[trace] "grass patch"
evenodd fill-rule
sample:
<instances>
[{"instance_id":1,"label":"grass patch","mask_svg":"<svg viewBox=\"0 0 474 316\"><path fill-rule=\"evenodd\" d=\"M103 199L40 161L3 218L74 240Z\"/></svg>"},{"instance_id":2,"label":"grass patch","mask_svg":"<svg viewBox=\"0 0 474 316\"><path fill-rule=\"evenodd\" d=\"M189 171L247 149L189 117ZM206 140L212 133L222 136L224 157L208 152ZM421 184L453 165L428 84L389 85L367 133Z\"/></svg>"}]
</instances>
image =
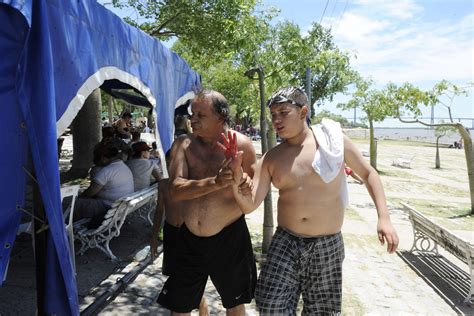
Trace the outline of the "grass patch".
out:
<instances>
[{"instance_id":1,"label":"grass patch","mask_svg":"<svg viewBox=\"0 0 474 316\"><path fill-rule=\"evenodd\" d=\"M428 184L423 184L423 187L428 189L432 191L436 194L440 194L447 195L451 197L467 197L469 196L469 192L465 190L463 190L456 188L451 187L447 185L441 185L433 183L426 183Z\"/></svg>"},{"instance_id":2,"label":"grass patch","mask_svg":"<svg viewBox=\"0 0 474 316\"><path fill-rule=\"evenodd\" d=\"M423 180L424 178L418 176L406 171L400 170L378 170L378 174L382 177L392 177L406 179L419 180Z\"/></svg>"},{"instance_id":3,"label":"grass patch","mask_svg":"<svg viewBox=\"0 0 474 316\"><path fill-rule=\"evenodd\" d=\"M364 248L374 248L379 246L379 243L376 235L364 235L358 234L344 233L343 235L344 239L344 243L346 247L355 249L359 248L363 249Z\"/></svg>"},{"instance_id":4,"label":"grass patch","mask_svg":"<svg viewBox=\"0 0 474 316\"><path fill-rule=\"evenodd\" d=\"M440 196L447 196L454 199L457 197L463 198L468 196L468 191L460 189L451 187L447 185L441 185L436 183L416 182L409 181L403 182L395 182L385 181L384 186L385 190L391 192L416 192L420 195L433 196L433 197Z\"/></svg>"},{"instance_id":5,"label":"grass patch","mask_svg":"<svg viewBox=\"0 0 474 316\"><path fill-rule=\"evenodd\" d=\"M388 139L382 139L378 138L377 141L377 145L379 146L386 145L390 146L394 145L401 146L425 147L435 147L435 144L427 142L417 141L396 140ZM365 144L369 145L369 138L367 135L367 138L363 137L350 137L351 141L358 144ZM440 145L440 148L444 147Z\"/></svg>"},{"instance_id":6,"label":"grass patch","mask_svg":"<svg viewBox=\"0 0 474 316\"><path fill-rule=\"evenodd\" d=\"M395 145L402 146L423 147L431 147L429 148L435 147L435 144L429 143L430 142L414 141L392 140L390 139L378 139L378 146L385 145L391 146Z\"/></svg>"},{"instance_id":7,"label":"grass patch","mask_svg":"<svg viewBox=\"0 0 474 316\"><path fill-rule=\"evenodd\" d=\"M432 218L433 221L448 229L463 230L472 231L474 226L474 217L470 213L470 205L466 203L450 203L444 202L413 199L406 201L406 199L393 198L389 201L399 206L401 202L408 202L411 206L425 215Z\"/></svg>"},{"instance_id":8,"label":"grass patch","mask_svg":"<svg viewBox=\"0 0 474 316\"><path fill-rule=\"evenodd\" d=\"M364 221L363 217L356 211L356 209L351 206L348 206L345 210L344 217L347 219Z\"/></svg>"}]
</instances>

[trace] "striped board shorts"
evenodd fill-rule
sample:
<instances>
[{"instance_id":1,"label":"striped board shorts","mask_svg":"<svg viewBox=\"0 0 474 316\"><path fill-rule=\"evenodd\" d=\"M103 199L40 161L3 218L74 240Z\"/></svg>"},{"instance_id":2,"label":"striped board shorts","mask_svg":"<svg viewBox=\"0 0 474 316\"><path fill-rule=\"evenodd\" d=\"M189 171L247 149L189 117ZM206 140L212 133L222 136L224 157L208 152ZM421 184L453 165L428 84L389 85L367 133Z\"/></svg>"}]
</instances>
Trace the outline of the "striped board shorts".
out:
<instances>
[{"instance_id":1,"label":"striped board shorts","mask_svg":"<svg viewBox=\"0 0 474 316\"><path fill-rule=\"evenodd\" d=\"M257 282L255 296L256 302L261 315L296 315L296 309L301 293L304 303L302 315L340 315L341 311L342 285L342 263L344 259L344 245L341 233L315 237L300 237L278 227L269 248L266 261L263 266Z\"/></svg>"}]
</instances>

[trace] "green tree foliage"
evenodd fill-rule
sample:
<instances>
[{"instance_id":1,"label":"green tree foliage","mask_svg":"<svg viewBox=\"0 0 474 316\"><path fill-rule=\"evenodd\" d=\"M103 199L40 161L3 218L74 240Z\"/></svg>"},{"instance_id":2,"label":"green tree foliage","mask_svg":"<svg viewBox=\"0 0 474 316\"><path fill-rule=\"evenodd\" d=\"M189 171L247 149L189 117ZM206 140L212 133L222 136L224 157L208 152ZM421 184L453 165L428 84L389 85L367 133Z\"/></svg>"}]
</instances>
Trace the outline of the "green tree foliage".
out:
<instances>
[{"instance_id":1,"label":"green tree foliage","mask_svg":"<svg viewBox=\"0 0 474 316\"><path fill-rule=\"evenodd\" d=\"M240 33L247 21L246 17L252 14L257 0L210 0L206 1L184 0L153 1L149 0L113 0L112 4L119 8L133 8L143 22L138 22L130 17L124 19L129 23L143 30L152 36L164 41L179 38L195 54L213 56L217 53L233 51L238 49Z\"/></svg>"},{"instance_id":2,"label":"green tree foliage","mask_svg":"<svg viewBox=\"0 0 474 316\"><path fill-rule=\"evenodd\" d=\"M313 121L316 124L322 123L321 122L323 118L327 118L340 123L342 127L351 127L351 123L344 117L340 115L335 114L327 110L321 110L315 117Z\"/></svg>"},{"instance_id":3,"label":"green tree foliage","mask_svg":"<svg viewBox=\"0 0 474 316\"><path fill-rule=\"evenodd\" d=\"M373 82L370 80L364 80L359 78L356 84L356 90L353 92L352 97L347 103L342 103L338 104L338 107L344 110L352 109L356 107L361 110L366 114L366 118L369 124L370 136L370 163L373 168L377 169L377 159L376 144L374 134L374 122L381 122L386 118L394 115L394 109L391 103L387 99L384 92L372 88Z\"/></svg>"},{"instance_id":4,"label":"green tree foliage","mask_svg":"<svg viewBox=\"0 0 474 316\"><path fill-rule=\"evenodd\" d=\"M329 29L325 29L319 23L313 23L312 27L307 36L303 38L303 48L301 54L297 60L295 73L301 87L305 85L305 70L307 66L311 69L312 83L311 88L312 104L322 105L327 100L332 101L335 93L346 92L349 85L354 83L357 78L357 72L350 67L349 55L339 50L335 45Z\"/></svg>"},{"instance_id":5,"label":"green tree foliage","mask_svg":"<svg viewBox=\"0 0 474 316\"><path fill-rule=\"evenodd\" d=\"M247 55L252 54L251 58L247 58L242 61L250 68L256 65L262 66L265 71L267 84L277 87L290 84L304 87L306 80L306 67L311 69L312 82L311 86L312 96L311 104L316 102L319 106L327 100L331 101L336 93L345 92L348 86L355 81L357 74L350 66L349 55L340 51L335 45L330 30L323 28L320 24L314 23L307 36L303 36L299 26L289 21L283 21L268 29L268 35L264 37L262 31L258 33L263 42L259 45L260 49L253 47Z\"/></svg>"}]
</instances>

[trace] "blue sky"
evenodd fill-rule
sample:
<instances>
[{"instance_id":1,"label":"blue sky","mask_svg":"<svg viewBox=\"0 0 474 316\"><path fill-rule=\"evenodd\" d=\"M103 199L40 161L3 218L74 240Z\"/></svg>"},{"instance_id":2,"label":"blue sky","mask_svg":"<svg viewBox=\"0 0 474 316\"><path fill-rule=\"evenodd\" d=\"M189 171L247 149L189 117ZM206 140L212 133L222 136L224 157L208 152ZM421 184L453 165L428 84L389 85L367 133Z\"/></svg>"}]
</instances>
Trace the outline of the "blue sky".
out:
<instances>
[{"instance_id":1,"label":"blue sky","mask_svg":"<svg viewBox=\"0 0 474 316\"><path fill-rule=\"evenodd\" d=\"M474 5L472 0L426 0L422 1L408 0L264 0L262 5L280 8L280 15L275 19L295 21L304 33L311 27L311 23L321 21L324 26L331 28L336 46L352 55L351 64L364 78L372 78L380 89L388 82L398 83L409 82L423 89L428 89L443 78L461 86L474 81ZM454 117L474 117L474 90L472 89L469 97L456 97L452 111ZM353 112L339 112L334 104L345 101L348 97L338 96L333 104L326 104L321 107L351 118ZM447 111L438 105L435 110L435 117L447 117ZM133 15L133 12L115 12L119 15ZM471 121L462 121L469 127L473 127ZM429 116L431 111L427 108L424 115Z\"/></svg>"}]
</instances>

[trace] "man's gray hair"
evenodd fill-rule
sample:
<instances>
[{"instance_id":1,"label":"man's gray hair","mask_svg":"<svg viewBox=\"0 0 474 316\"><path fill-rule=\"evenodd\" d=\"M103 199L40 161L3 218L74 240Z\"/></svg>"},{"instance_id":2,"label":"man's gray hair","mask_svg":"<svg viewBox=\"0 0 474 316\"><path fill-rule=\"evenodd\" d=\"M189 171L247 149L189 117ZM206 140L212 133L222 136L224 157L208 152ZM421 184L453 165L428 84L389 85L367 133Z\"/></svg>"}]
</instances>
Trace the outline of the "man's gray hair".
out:
<instances>
[{"instance_id":1,"label":"man's gray hair","mask_svg":"<svg viewBox=\"0 0 474 316\"><path fill-rule=\"evenodd\" d=\"M226 98L220 93L216 91L212 90L202 90L196 95L195 100L200 98L210 100L213 107L215 113L223 119L226 125L229 125L231 121L230 112L230 107Z\"/></svg>"}]
</instances>

